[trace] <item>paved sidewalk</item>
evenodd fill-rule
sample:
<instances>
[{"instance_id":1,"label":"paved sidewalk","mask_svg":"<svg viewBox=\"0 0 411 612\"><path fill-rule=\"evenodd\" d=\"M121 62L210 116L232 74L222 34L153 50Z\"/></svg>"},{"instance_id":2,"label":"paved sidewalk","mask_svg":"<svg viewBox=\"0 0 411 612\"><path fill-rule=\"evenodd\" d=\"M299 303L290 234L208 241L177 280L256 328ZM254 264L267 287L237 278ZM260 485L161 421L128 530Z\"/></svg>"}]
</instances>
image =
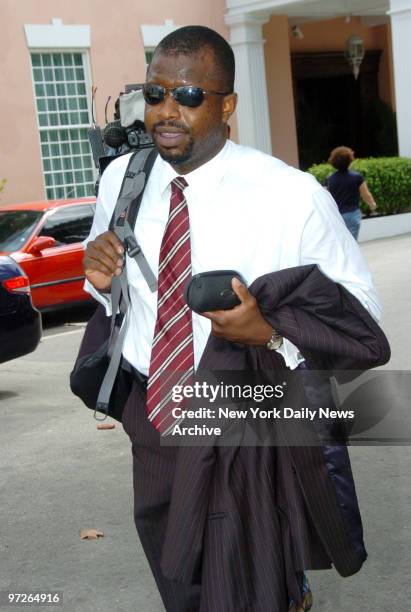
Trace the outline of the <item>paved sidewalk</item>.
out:
<instances>
[{"instance_id":1,"label":"paved sidewalk","mask_svg":"<svg viewBox=\"0 0 411 612\"><path fill-rule=\"evenodd\" d=\"M372 271L375 283L383 304L383 313L382 326L390 342L392 350L392 357L390 363L386 367L392 369L411 369L411 233L406 235L364 243L360 246Z\"/></svg>"},{"instance_id":2,"label":"paved sidewalk","mask_svg":"<svg viewBox=\"0 0 411 612\"><path fill-rule=\"evenodd\" d=\"M349 579L341 579L335 571L309 573L314 595L313 612L329 612L334 609L343 612L361 612L371 610L378 612L410 609L411 593L409 578L411 571L411 456L409 447L352 447L350 453L364 525L365 541L369 557L361 572ZM383 306L382 327L390 342L392 353L391 361L382 369L401 370L411 370L411 234L398 237L363 243L361 249L371 269Z\"/></svg>"},{"instance_id":3,"label":"paved sidewalk","mask_svg":"<svg viewBox=\"0 0 411 612\"><path fill-rule=\"evenodd\" d=\"M132 519L132 475L129 443L120 425L109 431L98 431L89 411L70 393L67 380L81 337L81 332L45 339L33 355L0 365L0 484L1 506L0 537L0 589L64 590L64 605L59 608L35 608L61 610L65 612L163 612L163 607L137 538ZM333 571L311 573L315 600L312 612L350 612L408 610L410 605L409 577L411 573L411 459L409 449L399 447L356 448L351 451L359 498L364 520L369 559L359 575L343 580ZM361 245L373 272L384 306L383 327L391 341L393 356L389 369L411 369L410 339L411 276L410 271L411 235ZM88 527L105 532L105 537L95 541L80 541L79 530Z\"/></svg>"}]
</instances>

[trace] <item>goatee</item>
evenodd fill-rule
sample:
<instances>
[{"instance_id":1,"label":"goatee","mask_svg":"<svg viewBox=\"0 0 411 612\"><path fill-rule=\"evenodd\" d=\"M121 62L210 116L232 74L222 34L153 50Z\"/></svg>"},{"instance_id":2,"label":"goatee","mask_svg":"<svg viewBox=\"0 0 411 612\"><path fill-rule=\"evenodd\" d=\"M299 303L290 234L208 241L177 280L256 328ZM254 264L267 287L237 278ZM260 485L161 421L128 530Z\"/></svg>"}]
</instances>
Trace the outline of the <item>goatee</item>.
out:
<instances>
[{"instance_id":1,"label":"goatee","mask_svg":"<svg viewBox=\"0 0 411 612\"><path fill-rule=\"evenodd\" d=\"M158 146L159 153L163 160L173 165L178 165L183 164L190 160L192 155L193 147L193 142L190 138L190 140L186 147L183 151L179 153L160 149Z\"/></svg>"}]
</instances>

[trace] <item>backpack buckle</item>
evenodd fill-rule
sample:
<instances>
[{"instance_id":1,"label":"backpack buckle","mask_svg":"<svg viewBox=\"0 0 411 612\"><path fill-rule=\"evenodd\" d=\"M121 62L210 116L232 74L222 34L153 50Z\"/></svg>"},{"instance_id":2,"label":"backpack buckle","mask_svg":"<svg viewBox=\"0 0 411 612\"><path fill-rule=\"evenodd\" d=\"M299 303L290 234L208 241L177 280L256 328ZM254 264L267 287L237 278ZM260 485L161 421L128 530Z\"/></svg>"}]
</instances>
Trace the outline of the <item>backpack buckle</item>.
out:
<instances>
[{"instance_id":1,"label":"backpack buckle","mask_svg":"<svg viewBox=\"0 0 411 612\"><path fill-rule=\"evenodd\" d=\"M130 257L135 257L141 250L141 248L132 234L131 236L127 236L125 239L126 249L129 256Z\"/></svg>"}]
</instances>

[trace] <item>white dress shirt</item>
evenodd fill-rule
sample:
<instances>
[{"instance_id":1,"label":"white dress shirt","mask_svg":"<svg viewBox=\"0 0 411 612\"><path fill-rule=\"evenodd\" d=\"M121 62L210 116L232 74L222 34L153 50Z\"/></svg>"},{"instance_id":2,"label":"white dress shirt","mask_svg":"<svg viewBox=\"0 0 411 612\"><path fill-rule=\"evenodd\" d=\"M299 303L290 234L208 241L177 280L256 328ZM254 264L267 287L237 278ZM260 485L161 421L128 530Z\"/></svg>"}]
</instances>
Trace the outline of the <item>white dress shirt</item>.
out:
<instances>
[{"instance_id":1,"label":"white dress shirt","mask_svg":"<svg viewBox=\"0 0 411 612\"><path fill-rule=\"evenodd\" d=\"M346 227L331 195L311 176L259 151L227 141L222 150L208 162L185 176L188 186L184 192L189 210L192 263L192 274L211 270L232 269L240 272L249 285L260 275L299 265L317 264L325 275L346 287L378 321L380 314L380 306L370 273L357 244ZM157 277L160 247L168 217L171 191L170 182L178 175L169 164L157 156L144 193L135 229L136 238L151 268ZM126 359L143 374L148 374L157 310L157 292L151 292L135 261L127 256L127 267L131 301L131 308L123 352ZM115 160L108 166L101 179L95 216L90 235L85 243L107 230L130 156L127 154ZM194 357L197 368L211 329L211 321L193 312ZM302 359L297 347L285 339L279 350L289 367L295 368ZM99 293L86 280L85 289L106 306L107 314L111 314L110 298Z\"/></svg>"}]
</instances>

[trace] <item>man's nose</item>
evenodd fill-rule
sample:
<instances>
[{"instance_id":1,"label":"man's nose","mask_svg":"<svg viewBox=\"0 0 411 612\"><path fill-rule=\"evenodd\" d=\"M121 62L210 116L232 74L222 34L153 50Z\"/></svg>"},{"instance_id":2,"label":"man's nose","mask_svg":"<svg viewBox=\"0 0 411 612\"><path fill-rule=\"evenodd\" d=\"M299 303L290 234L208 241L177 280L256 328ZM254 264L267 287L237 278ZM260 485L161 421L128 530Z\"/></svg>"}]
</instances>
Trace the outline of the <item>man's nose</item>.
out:
<instances>
[{"instance_id":1,"label":"man's nose","mask_svg":"<svg viewBox=\"0 0 411 612\"><path fill-rule=\"evenodd\" d=\"M175 118L179 117L180 113L180 105L176 101L173 96L171 92L166 92L165 97L158 110L159 114L164 120L167 119Z\"/></svg>"}]
</instances>

